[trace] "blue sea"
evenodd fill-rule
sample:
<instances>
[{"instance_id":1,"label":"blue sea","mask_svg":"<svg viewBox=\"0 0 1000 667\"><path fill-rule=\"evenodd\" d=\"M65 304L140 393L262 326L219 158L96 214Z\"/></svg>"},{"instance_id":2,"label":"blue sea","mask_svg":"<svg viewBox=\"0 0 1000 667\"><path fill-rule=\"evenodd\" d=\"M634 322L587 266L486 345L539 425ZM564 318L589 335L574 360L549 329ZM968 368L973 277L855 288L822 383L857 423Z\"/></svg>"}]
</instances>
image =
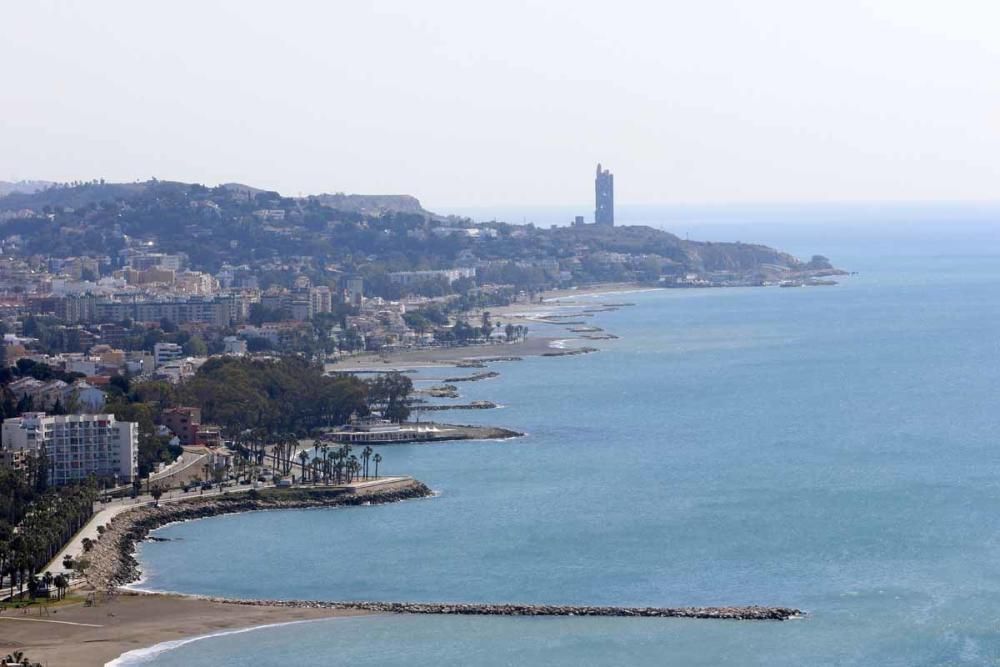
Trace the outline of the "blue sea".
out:
<instances>
[{"instance_id":1,"label":"blue sea","mask_svg":"<svg viewBox=\"0 0 1000 667\"><path fill-rule=\"evenodd\" d=\"M1000 664L1000 228L981 216L942 211L936 222L899 212L810 221L759 219L692 223L691 238L768 243L803 257L824 253L838 266L858 272L834 287L654 291L592 299L634 302L635 306L593 316L592 322L621 337L589 355L496 363L500 378L460 385L463 400L490 399L502 409L445 414L452 419L501 425L527 432L520 440L382 447L384 474L411 473L440 493L436 497L384 506L256 513L171 525L156 533L172 540L141 545L145 588L237 597L467 601L650 605L768 604L803 608L807 617L783 623L632 619L376 616L325 620L216 636L131 657L125 662L187 667L245 665L724 665L921 665ZM534 333L559 336L560 328L537 324ZM443 371L424 369L416 377L442 377Z\"/></svg>"}]
</instances>

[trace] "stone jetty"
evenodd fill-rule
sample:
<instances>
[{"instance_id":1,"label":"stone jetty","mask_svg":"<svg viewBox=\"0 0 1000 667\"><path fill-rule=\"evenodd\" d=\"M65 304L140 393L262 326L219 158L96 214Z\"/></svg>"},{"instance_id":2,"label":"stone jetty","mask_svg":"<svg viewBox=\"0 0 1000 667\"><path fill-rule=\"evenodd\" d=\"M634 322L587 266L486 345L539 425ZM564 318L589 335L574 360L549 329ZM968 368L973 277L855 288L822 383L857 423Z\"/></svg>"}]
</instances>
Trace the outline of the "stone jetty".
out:
<instances>
[{"instance_id":1,"label":"stone jetty","mask_svg":"<svg viewBox=\"0 0 1000 667\"><path fill-rule=\"evenodd\" d=\"M490 371L486 372L478 373L468 376L462 376L445 378L441 381L448 384L458 382L471 382L498 377L501 373L494 371Z\"/></svg>"},{"instance_id":2,"label":"stone jetty","mask_svg":"<svg viewBox=\"0 0 1000 667\"><path fill-rule=\"evenodd\" d=\"M411 406L411 410L416 411L433 411L456 410L493 409L499 406L492 401L478 400L467 404L447 404L417 405Z\"/></svg>"},{"instance_id":3,"label":"stone jetty","mask_svg":"<svg viewBox=\"0 0 1000 667\"><path fill-rule=\"evenodd\" d=\"M804 612L793 608L750 605L745 606L697 607L646 607L533 604L453 603L431 603L363 601L338 602L298 600L240 600L208 597L210 601L253 606L355 610L379 613L443 615L530 616L638 617L768 621L782 621L804 616Z\"/></svg>"}]
</instances>

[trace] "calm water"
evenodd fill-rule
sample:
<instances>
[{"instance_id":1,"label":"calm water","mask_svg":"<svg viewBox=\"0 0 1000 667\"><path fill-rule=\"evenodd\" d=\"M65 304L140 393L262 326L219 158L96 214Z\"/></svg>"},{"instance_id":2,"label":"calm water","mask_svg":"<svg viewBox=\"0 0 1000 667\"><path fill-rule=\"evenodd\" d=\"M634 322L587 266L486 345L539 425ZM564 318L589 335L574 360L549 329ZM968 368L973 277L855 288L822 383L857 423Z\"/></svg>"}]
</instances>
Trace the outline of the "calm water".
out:
<instances>
[{"instance_id":1,"label":"calm water","mask_svg":"<svg viewBox=\"0 0 1000 667\"><path fill-rule=\"evenodd\" d=\"M868 227L860 223L842 228L759 224L741 240L762 240L805 256L818 251L860 274L833 288L669 291L628 295L638 306L596 316L593 322L623 336L592 355L496 364L500 379L461 385L463 399L492 399L506 406L499 410L456 414L462 420L494 423L528 431L519 441L384 447L384 472L413 474L441 493L435 498L379 507L257 513L169 526L157 534L177 541L142 545L148 588L244 597L651 604L777 604L806 608L809 618L782 624L610 619L524 619L401 617L341 619L273 628L190 643L151 658L155 665L311 664L394 665L782 665L827 664L886 665L992 664L1000 661L1000 362L1000 253L996 231L984 225ZM700 237L735 238L732 228L703 228Z\"/></svg>"}]
</instances>

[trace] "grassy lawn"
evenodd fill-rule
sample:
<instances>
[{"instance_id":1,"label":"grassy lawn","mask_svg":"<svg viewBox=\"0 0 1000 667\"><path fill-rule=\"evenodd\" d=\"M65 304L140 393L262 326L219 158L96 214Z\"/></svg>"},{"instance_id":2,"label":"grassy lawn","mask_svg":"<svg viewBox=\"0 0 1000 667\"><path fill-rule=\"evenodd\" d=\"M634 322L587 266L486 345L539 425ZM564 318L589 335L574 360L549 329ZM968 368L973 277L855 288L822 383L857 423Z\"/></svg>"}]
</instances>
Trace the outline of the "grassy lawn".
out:
<instances>
[{"instance_id":1,"label":"grassy lawn","mask_svg":"<svg viewBox=\"0 0 1000 667\"><path fill-rule=\"evenodd\" d=\"M86 599L86 595L69 593L61 600L40 598L33 600L29 599L9 601L10 602L0 603L0 610L41 609L47 608L52 609L57 609L65 606L84 603Z\"/></svg>"}]
</instances>

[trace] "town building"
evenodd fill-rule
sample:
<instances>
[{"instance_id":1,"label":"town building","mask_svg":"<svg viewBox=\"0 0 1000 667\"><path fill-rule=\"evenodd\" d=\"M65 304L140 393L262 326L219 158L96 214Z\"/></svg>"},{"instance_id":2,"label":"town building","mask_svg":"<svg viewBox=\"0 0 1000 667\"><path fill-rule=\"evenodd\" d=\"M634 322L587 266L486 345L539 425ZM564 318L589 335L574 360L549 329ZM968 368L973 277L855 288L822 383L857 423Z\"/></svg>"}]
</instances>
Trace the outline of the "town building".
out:
<instances>
[{"instance_id":1,"label":"town building","mask_svg":"<svg viewBox=\"0 0 1000 667\"><path fill-rule=\"evenodd\" d=\"M476 269L472 267L463 267L459 268L442 270L431 270L396 272L388 273L391 283L407 286L433 280L444 279L449 285L462 278L474 278L476 274Z\"/></svg>"},{"instance_id":2,"label":"town building","mask_svg":"<svg viewBox=\"0 0 1000 667\"><path fill-rule=\"evenodd\" d=\"M168 428L178 439L180 444L186 446L199 446L217 447L222 444L220 427L201 424L201 412L199 408L193 407L178 407L164 410L161 417L162 425Z\"/></svg>"},{"instance_id":3,"label":"town building","mask_svg":"<svg viewBox=\"0 0 1000 667\"><path fill-rule=\"evenodd\" d=\"M137 476L138 436L138 424L133 422L119 422L112 414L48 416L43 412L27 412L18 417L6 419L2 425L2 449L14 458L13 452L26 452L35 456L43 454L47 457L50 484L59 485L85 479L92 474L102 477L112 477L120 484L132 482Z\"/></svg>"},{"instance_id":4,"label":"town building","mask_svg":"<svg viewBox=\"0 0 1000 667\"><path fill-rule=\"evenodd\" d=\"M328 286L322 285L311 288L310 293L310 297L313 315L320 313L331 313L333 310L333 294Z\"/></svg>"},{"instance_id":5,"label":"town building","mask_svg":"<svg viewBox=\"0 0 1000 667\"><path fill-rule=\"evenodd\" d=\"M236 336L227 336L223 338L223 353L227 355L244 356L248 353L247 341Z\"/></svg>"},{"instance_id":6,"label":"town building","mask_svg":"<svg viewBox=\"0 0 1000 667\"><path fill-rule=\"evenodd\" d=\"M29 461L32 457L32 453L27 450L14 450L0 449L0 466L11 470L16 473L25 473L28 469L29 465Z\"/></svg>"},{"instance_id":7,"label":"town building","mask_svg":"<svg viewBox=\"0 0 1000 667\"><path fill-rule=\"evenodd\" d=\"M598 162L595 183L595 196L596 200L595 217L595 222L597 225L614 226L614 178L612 173L608 170L602 170L602 166Z\"/></svg>"},{"instance_id":8,"label":"town building","mask_svg":"<svg viewBox=\"0 0 1000 667\"><path fill-rule=\"evenodd\" d=\"M177 407L165 409L162 414L161 421L172 433L178 437L182 445L197 445L197 433L201 423L201 410L196 407Z\"/></svg>"},{"instance_id":9,"label":"town building","mask_svg":"<svg viewBox=\"0 0 1000 667\"><path fill-rule=\"evenodd\" d=\"M351 277L346 280L346 299L348 304L355 307L361 307L364 299L363 278L359 277Z\"/></svg>"},{"instance_id":10,"label":"town building","mask_svg":"<svg viewBox=\"0 0 1000 667\"><path fill-rule=\"evenodd\" d=\"M154 344L154 366L158 368L170 362L181 360L184 356L183 347L175 343L162 342Z\"/></svg>"}]
</instances>

